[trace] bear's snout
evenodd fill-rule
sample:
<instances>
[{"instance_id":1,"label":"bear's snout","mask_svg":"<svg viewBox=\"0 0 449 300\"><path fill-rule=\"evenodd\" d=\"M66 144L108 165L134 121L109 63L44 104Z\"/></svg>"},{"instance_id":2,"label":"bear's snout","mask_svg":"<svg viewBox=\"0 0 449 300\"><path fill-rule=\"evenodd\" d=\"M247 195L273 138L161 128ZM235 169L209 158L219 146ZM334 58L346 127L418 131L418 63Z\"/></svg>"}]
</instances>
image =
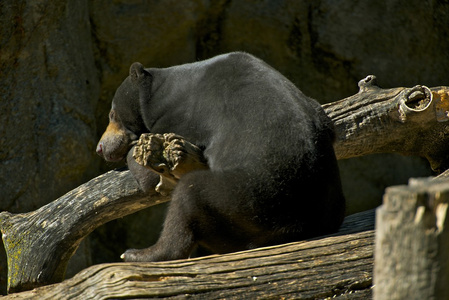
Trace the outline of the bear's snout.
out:
<instances>
[{"instance_id":1,"label":"bear's snout","mask_svg":"<svg viewBox=\"0 0 449 300\"><path fill-rule=\"evenodd\" d=\"M104 145L103 142L100 141L97 146L96 151L96 152L99 156L103 157L103 149Z\"/></svg>"},{"instance_id":2,"label":"bear's snout","mask_svg":"<svg viewBox=\"0 0 449 300\"><path fill-rule=\"evenodd\" d=\"M117 162L123 160L128 150L128 146L126 142L123 142L123 138L116 136L108 136L108 137L99 141L96 148L96 152L99 156L107 161L112 162Z\"/></svg>"},{"instance_id":3,"label":"bear's snout","mask_svg":"<svg viewBox=\"0 0 449 300\"><path fill-rule=\"evenodd\" d=\"M130 138L125 130L122 125L111 121L99 141L96 148L96 153L101 157L107 161L112 162L117 162L124 159L130 147Z\"/></svg>"}]
</instances>

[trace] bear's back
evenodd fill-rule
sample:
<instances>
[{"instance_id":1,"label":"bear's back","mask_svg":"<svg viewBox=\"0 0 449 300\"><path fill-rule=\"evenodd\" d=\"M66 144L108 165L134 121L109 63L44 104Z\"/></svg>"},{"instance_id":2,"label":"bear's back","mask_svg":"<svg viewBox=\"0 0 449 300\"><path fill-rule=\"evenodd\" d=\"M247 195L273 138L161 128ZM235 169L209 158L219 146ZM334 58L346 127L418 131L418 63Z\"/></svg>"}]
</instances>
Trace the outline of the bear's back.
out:
<instances>
[{"instance_id":1,"label":"bear's back","mask_svg":"<svg viewBox=\"0 0 449 300\"><path fill-rule=\"evenodd\" d=\"M155 77L161 76L165 80L161 99L153 101L165 103L166 107L163 113L163 120L153 128L154 132L162 133L171 130L204 147L206 156L212 169L219 169L254 166L256 164L275 162L280 156L294 164L298 152L314 152L317 134L330 137L328 143L332 143L333 131L329 120L318 103L307 97L286 78L261 60L243 52L234 52L203 61L154 71ZM277 161L274 167L279 167Z\"/></svg>"}]
</instances>

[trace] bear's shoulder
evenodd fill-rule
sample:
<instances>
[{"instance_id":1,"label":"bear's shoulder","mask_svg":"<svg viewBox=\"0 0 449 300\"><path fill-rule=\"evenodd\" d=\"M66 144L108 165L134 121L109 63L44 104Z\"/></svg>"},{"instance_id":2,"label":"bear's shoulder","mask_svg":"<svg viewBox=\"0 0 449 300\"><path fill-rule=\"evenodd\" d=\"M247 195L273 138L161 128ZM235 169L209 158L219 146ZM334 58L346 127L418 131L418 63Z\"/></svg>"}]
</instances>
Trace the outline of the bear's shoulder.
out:
<instances>
[{"instance_id":1,"label":"bear's shoulder","mask_svg":"<svg viewBox=\"0 0 449 300\"><path fill-rule=\"evenodd\" d=\"M186 72L192 72L204 70L216 69L217 71L222 70L223 72L223 67L237 69L245 69L251 66L262 66L270 68L265 62L250 54L245 52L232 52L215 56L211 58L194 62L173 66L165 68L146 68L147 71L152 73L156 75L162 76L172 74L176 74Z\"/></svg>"}]
</instances>

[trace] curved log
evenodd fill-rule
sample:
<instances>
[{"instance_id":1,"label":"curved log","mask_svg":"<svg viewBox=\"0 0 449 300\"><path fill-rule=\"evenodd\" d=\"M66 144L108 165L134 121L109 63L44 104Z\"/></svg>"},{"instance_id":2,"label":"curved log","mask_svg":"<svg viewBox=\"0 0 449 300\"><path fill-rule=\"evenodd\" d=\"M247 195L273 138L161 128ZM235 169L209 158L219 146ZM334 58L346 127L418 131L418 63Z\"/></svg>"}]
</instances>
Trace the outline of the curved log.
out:
<instances>
[{"instance_id":1,"label":"curved log","mask_svg":"<svg viewBox=\"0 0 449 300\"><path fill-rule=\"evenodd\" d=\"M75 251L83 238L97 227L111 220L125 216L150 206L167 201L168 197L158 196L150 197L142 192L129 171L114 170L97 177L73 190L63 196L33 212L20 214L13 214L6 212L0 213L0 227L7 256L8 268L8 292L22 291L49 284L62 281L64 276L68 261Z\"/></svg>"}]
</instances>

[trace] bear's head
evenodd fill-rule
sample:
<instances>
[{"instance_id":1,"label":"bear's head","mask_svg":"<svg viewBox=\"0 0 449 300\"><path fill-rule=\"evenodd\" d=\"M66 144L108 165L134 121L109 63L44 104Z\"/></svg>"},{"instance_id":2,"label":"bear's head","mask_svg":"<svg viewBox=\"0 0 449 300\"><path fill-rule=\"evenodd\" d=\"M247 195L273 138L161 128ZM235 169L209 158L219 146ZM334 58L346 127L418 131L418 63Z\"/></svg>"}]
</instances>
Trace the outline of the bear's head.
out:
<instances>
[{"instance_id":1,"label":"bear's head","mask_svg":"<svg viewBox=\"0 0 449 300\"><path fill-rule=\"evenodd\" d=\"M145 70L142 64L136 62L130 66L130 74L117 89L112 101L112 107L109 114L109 123L106 129L97 145L96 152L107 161L115 162L124 159L132 146L142 133L148 131L143 120L141 105L141 97L146 98L149 94L151 86L151 76L149 72Z\"/></svg>"}]
</instances>

